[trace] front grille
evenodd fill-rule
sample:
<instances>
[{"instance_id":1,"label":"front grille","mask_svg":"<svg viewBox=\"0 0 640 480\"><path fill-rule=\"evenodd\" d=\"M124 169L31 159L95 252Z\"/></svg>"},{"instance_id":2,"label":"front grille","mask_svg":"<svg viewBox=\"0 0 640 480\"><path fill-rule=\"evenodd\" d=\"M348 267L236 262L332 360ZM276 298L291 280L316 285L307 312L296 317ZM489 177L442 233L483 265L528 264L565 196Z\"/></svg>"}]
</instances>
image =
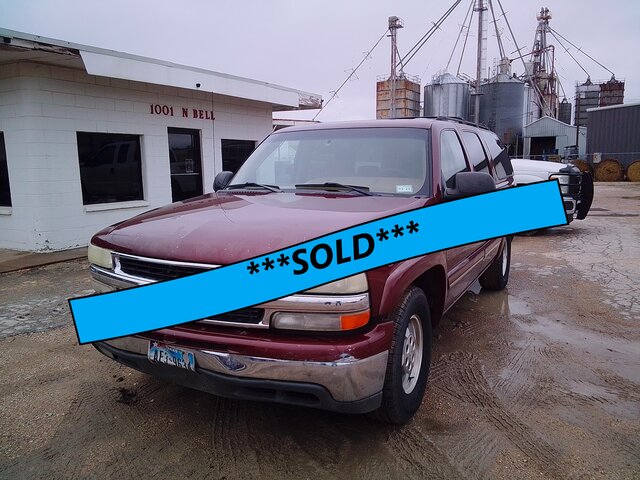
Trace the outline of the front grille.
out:
<instances>
[{"instance_id":1,"label":"front grille","mask_svg":"<svg viewBox=\"0 0 640 480\"><path fill-rule=\"evenodd\" d=\"M123 256L118 256L121 271L126 274L129 275L154 281L161 281L170 280L203 272L207 269L189 265L185 265L166 263L159 263Z\"/></svg>"},{"instance_id":2,"label":"front grille","mask_svg":"<svg viewBox=\"0 0 640 480\"><path fill-rule=\"evenodd\" d=\"M184 263L165 260L154 260L120 254L116 254L116 269L124 274L154 282L161 281L171 280L190 275L201 273L216 267L210 266ZM240 324L249 326L254 325L259 328L264 317L264 309L258 308L250 307L219 315L202 320L196 323L207 323L218 322Z\"/></svg>"},{"instance_id":3,"label":"front grille","mask_svg":"<svg viewBox=\"0 0 640 480\"><path fill-rule=\"evenodd\" d=\"M240 323L249 325L252 324L259 324L264 316L264 309L256 308L246 308L208 318L208 319L218 321Z\"/></svg>"},{"instance_id":4,"label":"front grille","mask_svg":"<svg viewBox=\"0 0 640 480\"><path fill-rule=\"evenodd\" d=\"M580 195L581 189L582 175L578 173L558 173L551 176L552 179L557 179L560 185L560 189L562 194L573 198L578 199Z\"/></svg>"}]
</instances>

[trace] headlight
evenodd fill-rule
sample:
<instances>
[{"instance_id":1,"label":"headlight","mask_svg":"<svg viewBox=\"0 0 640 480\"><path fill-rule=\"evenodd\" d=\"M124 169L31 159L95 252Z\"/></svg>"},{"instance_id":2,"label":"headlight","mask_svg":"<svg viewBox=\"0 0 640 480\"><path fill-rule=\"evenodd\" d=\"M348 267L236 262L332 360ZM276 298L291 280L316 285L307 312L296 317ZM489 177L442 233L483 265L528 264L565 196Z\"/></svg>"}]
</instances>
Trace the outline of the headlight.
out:
<instances>
[{"instance_id":1,"label":"headlight","mask_svg":"<svg viewBox=\"0 0 640 480\"><path fill-rule=\"evenodd\" d=\"M549 177L550 180L558 180L558 182L562 185L567 185L570 183L569 176L565 174L551 174Z\"/></svg>"},{"instance_id":2,"label":"headlight","mask_svg":"<svg viewBox=\"0 0 640 480\"><path fill-rule=\"evenodd\" d=\"M304 294L349 294L362 293L368 291L368 284L366 274L361 273L356 275L339 280L305 291Z\"/></svg>"},{"instance_id":3,"label":"headlight","mask_svg":"<svg viewBox=\"0 0 640 480\"><path fill-rule=\"evenodd\" d=\"M352 330L358 328L367 324L370 318L370 310L363 311L365 312L338 314L340 313L318 313L286 312L278 312L273 315L272 322L272 326L279 329L302 330L325 331L339 331Z\"/></svg>"},{"instance_id":4,"label":"headlight","mask_svg":"<svg viewBox=\"0 0 640 480\"><path fill-rule=\"evenodd\" d=\"M90 263L107 269L112 269L113 265L112 258L112 251L101 247L96 246L90 243L88 247L88 259Z\"/></svg>"}]
</instances>

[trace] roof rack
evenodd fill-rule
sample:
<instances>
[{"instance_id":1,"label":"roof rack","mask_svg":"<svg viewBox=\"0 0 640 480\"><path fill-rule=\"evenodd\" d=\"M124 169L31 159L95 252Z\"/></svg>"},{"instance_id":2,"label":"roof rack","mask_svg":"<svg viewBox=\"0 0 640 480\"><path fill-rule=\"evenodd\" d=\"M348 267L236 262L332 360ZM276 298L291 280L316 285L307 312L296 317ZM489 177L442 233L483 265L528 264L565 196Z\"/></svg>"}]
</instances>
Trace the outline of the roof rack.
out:
<instances>
[{"instance_id":1,"label":"roof rack","mask_svg":"<svg viewBox=\"0 0 640 480\"><path fill-rule=\"evenodd\" d=\"M472 126L481 128L486 130L490 129L484 124L477 124L473 122L465 120L459 117L439 116L427 116L423 118L429 118L437 120L446 121L452 121L458 123Z\"/></svg>"},{"instance_id":2,"label":"roof rack","mask_svg":"<svg viewBox=\"0 0 640 480\"><path fill-rule=\"evenodd\" d=\"M414 116L410 117L397 117L398 120L405 119L430 119L442 121L450 121L471 126L480 128L486 130L491 130L485 124L481 124L477 125L476 123L462 119L461 117L445 116Z\"/></svg>"}]
</instances>

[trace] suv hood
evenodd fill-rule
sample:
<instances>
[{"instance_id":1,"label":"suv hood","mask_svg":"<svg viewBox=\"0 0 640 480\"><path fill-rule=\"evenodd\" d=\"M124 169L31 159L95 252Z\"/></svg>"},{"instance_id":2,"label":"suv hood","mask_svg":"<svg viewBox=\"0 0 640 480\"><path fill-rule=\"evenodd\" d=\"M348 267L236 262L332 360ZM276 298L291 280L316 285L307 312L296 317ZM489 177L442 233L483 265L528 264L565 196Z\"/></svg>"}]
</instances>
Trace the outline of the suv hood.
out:
<instances>
[{"instance_id":1,"label":"suv hood","mask_svg":"<svg viewBox=\"0 0 640 480\"><path fill-rule=\"evenodd\" d=\"M565 168L567 164L555 162L544 161L525 159L510 159L514 170L514 174L528 174L544 176L545 181L548 177L548 176L554 173L558 173L560 169Z\"/></svg>"},{"instance_id":2,"label":"suv hood","mask_svg":"<svg viewBox=\"0 0 640 480\"><path fill-rule=\"evenodd\" d=\"M274 193L238 194L219 192L176 203L144 213L126 221L104 229L93 237L92 243L118 252L156 258L223 265L240 261L371 220L426 205L425 199L410 197L362 196L308 193Z\"/></svg>"}]
</instances>

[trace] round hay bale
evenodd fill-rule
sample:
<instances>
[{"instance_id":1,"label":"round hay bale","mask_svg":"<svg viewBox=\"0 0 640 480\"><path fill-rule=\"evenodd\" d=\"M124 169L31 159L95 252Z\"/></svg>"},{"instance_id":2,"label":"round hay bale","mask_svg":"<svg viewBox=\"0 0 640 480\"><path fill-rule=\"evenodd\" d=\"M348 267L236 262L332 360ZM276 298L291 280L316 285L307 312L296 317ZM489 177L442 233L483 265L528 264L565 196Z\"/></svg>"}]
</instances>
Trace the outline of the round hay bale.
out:
<instances>
[{"instance_id":1,"label":"round hay bale","mask_svg":"<svg viewBox=\"0 0 640 480\"><path fill-rule=\"evenodd\" d=\"M627 180L633 182L640 182L640 160L637 160L628 166L626 174L627 176Z\"/></svg>"},{"instance_id":2,"label":"round hay bale","mask_svg":"<svg viewBox=\"0 0 640 480\"><path fill-rule=\"evenodd\" d=\"M593 171L593 166L585 161L584 160L576 159L577 160L573 160L569 163L571 163L577 167L581 172L587 172L593 176L594 170Z\"/></svg>"},{"instance_id":3,"label":"round hay bale","mask_svg":"<svg viewBox=\"0 0 640 480\"><path fill-rule=\"evenodd\" d=\"M598 181L609 182L622 181L624 178L624 169L621 164L617 160L613 159L605 159L596 166L595 171L595 179Z\"/></svg>"}]
</instances>

